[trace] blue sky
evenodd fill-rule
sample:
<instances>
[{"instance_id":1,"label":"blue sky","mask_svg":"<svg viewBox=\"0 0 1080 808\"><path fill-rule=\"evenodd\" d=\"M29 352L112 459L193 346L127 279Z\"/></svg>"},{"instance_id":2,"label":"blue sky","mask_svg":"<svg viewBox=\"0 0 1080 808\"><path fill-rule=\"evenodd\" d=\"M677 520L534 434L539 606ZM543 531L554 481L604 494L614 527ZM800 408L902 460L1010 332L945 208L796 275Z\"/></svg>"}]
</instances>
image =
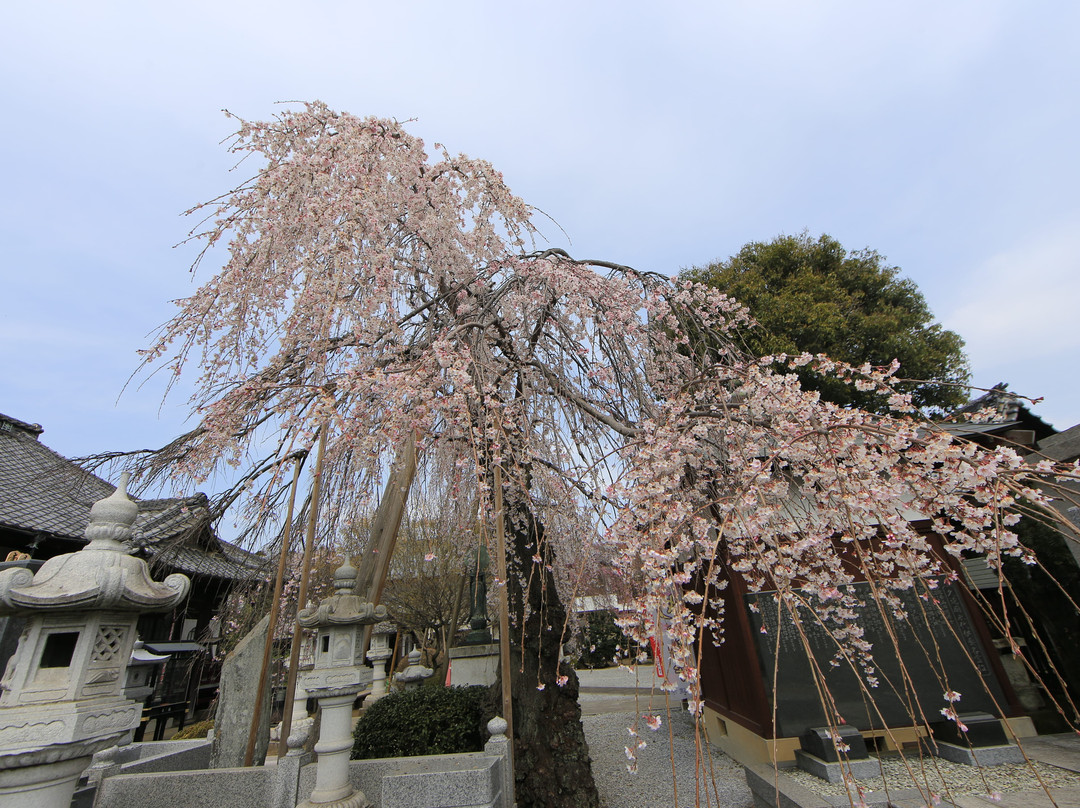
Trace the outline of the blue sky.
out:
<instances>
[{"instance_id":1,"label":"blue sky","mask_svg":"<svg viewBox=\"0 0 1080 808\"><path fill-rule=\"evenodd\" d=\"M583 257L604 258L669 273L729 256L746 242L802 231L831 234L852 250L871 246L918 283L939 321L965 337L977 386L1006 381L1014 391L1046 398L1034 411L1060 429L1080 422L1079 331L1075 324L1080 294L1079 60L1074 56L1080 5L1068 2L757 2L680 3L661 11L657 3L128 3L9 3L0 32L1 147L6 158L0 192L3 375L0 412L44 425L43 441L64 455L163 445L184 426L184 392L161 404L162 384L154 378L119 395L152 331L210 270L191 279L192 248L177 245L194 224L180 213L238 181L221 141L233 130L221 108L252 119L272 117L281 101L320 99L341 110L415 120L412 131L449 149L492 160L517 194L555 219L569 237L542 223L553 243Z\"/></svg>"}]
</instances>

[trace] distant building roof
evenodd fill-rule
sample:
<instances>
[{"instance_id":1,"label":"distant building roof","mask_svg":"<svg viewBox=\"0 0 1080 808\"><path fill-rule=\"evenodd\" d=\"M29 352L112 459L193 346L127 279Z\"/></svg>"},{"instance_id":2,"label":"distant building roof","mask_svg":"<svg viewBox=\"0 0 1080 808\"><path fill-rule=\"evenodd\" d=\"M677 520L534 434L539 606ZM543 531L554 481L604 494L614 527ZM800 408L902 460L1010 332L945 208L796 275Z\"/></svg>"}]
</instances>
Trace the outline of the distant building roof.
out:
<instances>
[{"instance_id":1,"label":"distant building roof","mask_svg":"<svg viewBox=\"0 0 1080 808\"><path fill-rule=\"evenodd\" d=\"M1007 383L999 383L982 395L957 409L940 426L955 435L975 438L982 435L999 439L1017 446L1030 446L1054 434L1056 430L1052 426L1030 411L1021 397L1008 391ZM965 420L962 416L971 415L984 410L991 410L997 415L990 420L975 422Z\"/></svg>"},{"instance_id":2,"label":"distant building roof","mask_svg":"<svg viewBox=\"0 0 1080 808\"><path fill-rule=\"evenodd\" d=\"M1064 461L1070 461L1080 457L1080 423L1063 431L1039 441L1038 448L1040 454L1055 460Z\"/></svg>"},{"instance_id":3,"label":"distant building roof","mask_svg":"<svg viewBox=\"0 0 1080 808\"><path fill-rule=\"evenodd\" d=\"M93 503L111 494L116 487L58 454L39 441L42 427L0 414L0 527L20 532L81 542ZM135 543L145 549L154 562L168 565L181 571L232 580L249 580L261 577L265 559L221 540L211 530L209 504L204 493L187 498L138 500L139 513L134 526Z\"/></svg>"}]
</instances>

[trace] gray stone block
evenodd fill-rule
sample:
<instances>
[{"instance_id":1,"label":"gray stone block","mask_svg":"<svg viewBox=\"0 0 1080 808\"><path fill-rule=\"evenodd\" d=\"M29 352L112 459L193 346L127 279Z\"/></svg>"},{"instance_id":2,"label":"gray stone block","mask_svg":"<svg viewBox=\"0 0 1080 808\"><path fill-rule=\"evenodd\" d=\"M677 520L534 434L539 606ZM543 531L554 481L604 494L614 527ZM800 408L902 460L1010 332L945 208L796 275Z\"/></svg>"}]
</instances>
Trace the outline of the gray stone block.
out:
<instances>
[{"instance_id":1,"label":"gray stone block","mask_svg":"<svg viewBox=\"0 0 1080 808\"><path fill-rule=\"evenodd\" d=\"M974 766L990 766L1008 763L1023 763L1025 759L1019 747L1013 744L986 746L971 748L938 741L925 743L931 754L949 761Z\"/></svg>"},{"instance_id":2,"label":"gray stone block","mask_svg":"<svg viewBox=\"0 0 1080 808\"><path fill-rule=\"evenodd\" d=\"M171 741L155 742L132 745L139 747L137 758L121 765L119 774L151 773L158 772L175 772L207 769L210 760L211 743L203 739L186 741Z\"/></svg>"},{"instance_id":3,"label":"gray stone block","mask_svg":"<svg viewBox=\"0 0 1080 808\"><path fill-rule=\"evenodd\" d=\"M878 759L865 759L830 762L801 750L795 750L795 756L797 765L800 769L829 782L840 782L844 780L844 771L848 772L850 777L861 779L879 776L881 771Z\"/></svg>"},{"instance_id":4,"label":"gray stone block","mask_svg":"<svg viewBox=\"0 0 1080 808\"><path fill-rule=\"evenodd\" d=\"M469 756L445 756L412 758L400 761L395 772L387 775L382 781L381 808L494 808L499 805L501 792L498 759L484 755Z\"/></svg>"},{"instance_id":5,"label":"gray stone block","mask_svg":"<svg viewBox=\"0 0 1080 808\"><path fill-rule=\"evenodd\" d=\"M854 801L847 796L826 796L815 793L784 774L784 769L776 769L770 764L755 764L744 767L745 777L753 795L755 805L759 808L850 808ZM904 801L917 799L921 796L917 788L888 791L866 792L861 796L867 808L894 808ZM952 808L949 804L943 802L940 808Z\"/></svg>"},{"instance_id":6,"label":"gray stone block","mask_svg":"<svg viewBox=\"0 0 1080 808\"><path fill-rule=\"evenodd\" d=\"M770 764L754 764L744 767L746 780L754 798L755 804L761 808L832 808L831 803L787 777Z\"/></svg>"},{"instance_id":7,"label":"gray stone block","mask_svg":"<svg viewBox=\"0 0 1080 808\"><path fill-rule=\"evenodd\" d=\"M301 770L312 762L313 754L301 751L297 754L292 754L277 758L273 766L273 802L270 808L294 808L302 799L298 790ZM304 793L310 794L310 790Z\"/></svg>"},{"instance_id":8,"label":"gray stone block","mask_svg":"<svg viewBox=\"0 0 1080 808\"><path fill-rule=\"evenodd\" d=\"M272 770L262 767L219 769L197 772L187 772L122 775L106 778L100 784L95 808L135 808L139 806L163 805L172 808L264 808L272 803Z\"/></svg>"},{"instance_id":9,"label":"gray stone block","mask_svg":"<svg viewBox=\"0 0 1080 808\"><path fill-rule=\"evenodd\" d=\"M102 774L106 778L119 775L164 772L183 772L207 769L210 753L210 742L202 739L184 741L171 741L136 743L122 747L112 754L112 761L117 764ZM97 790L97 781L87 784L87 777L84 773L82 784L73 797L71 808L92 808ZM94 757L95 763L101 755L110 751L106 750Z\"/></svg>"}]
</instances>

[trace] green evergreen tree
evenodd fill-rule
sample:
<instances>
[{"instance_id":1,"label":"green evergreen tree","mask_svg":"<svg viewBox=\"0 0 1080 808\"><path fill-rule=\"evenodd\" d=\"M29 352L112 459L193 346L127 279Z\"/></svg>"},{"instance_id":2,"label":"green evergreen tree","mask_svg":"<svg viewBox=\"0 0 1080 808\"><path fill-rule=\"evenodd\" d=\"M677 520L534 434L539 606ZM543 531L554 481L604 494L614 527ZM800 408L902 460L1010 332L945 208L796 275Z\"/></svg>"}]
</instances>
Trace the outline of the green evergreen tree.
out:
<instances>
[{"instance_id":1,"label":"green evergreen tree","mask_svg":"<svg viewBox=\"0 0 1080 808\"><path fill-rule=\"evenodd\" d=\"M719 289L746 305L761 327L746 333L747 348L756 355L818 353L852 364L888 365L895 357L901 364L898 378L914 380L897 385L901 392L912 393L914 406L928 410L947 410L963 403L967 397L968 366L961 337L935 323L925 300L913 281L900 277L900 269L886 265L884 257L872 250L848 251L827 234L815 239L805 232L796 236L780 236L770 242L752 242L728 260L685 271L683 276ZM826 400L881 412L886 404L873 394L863 393L843 383L801 368L798 372L805 388L818 390Z\"/></svg>"}]
</instances>

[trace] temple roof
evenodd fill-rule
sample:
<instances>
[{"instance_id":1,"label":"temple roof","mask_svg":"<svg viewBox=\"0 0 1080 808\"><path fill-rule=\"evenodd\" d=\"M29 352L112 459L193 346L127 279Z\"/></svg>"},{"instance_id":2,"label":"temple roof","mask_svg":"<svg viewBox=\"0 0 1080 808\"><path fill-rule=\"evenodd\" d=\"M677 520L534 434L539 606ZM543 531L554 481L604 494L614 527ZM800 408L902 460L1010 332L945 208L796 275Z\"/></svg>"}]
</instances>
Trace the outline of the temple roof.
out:
<instances>
[{"instance_id":1,"label":"temple roof","mask_svg":"<svg viewBox=\"0 0 1080 808\"><path fill-rule=\"evenodd\" d=\"M43 427L0 414L0 528L83 543L92 504L112 494L114 486L53 451L38 440ZM133 528L136 546L144 548L154 563L166 565L184 572L231 580L250 580L263 577L264 558L221 540L211 529L209 501L200 493L190 497L137 500L138 514Z\"/></svg>"}]
</instances>

